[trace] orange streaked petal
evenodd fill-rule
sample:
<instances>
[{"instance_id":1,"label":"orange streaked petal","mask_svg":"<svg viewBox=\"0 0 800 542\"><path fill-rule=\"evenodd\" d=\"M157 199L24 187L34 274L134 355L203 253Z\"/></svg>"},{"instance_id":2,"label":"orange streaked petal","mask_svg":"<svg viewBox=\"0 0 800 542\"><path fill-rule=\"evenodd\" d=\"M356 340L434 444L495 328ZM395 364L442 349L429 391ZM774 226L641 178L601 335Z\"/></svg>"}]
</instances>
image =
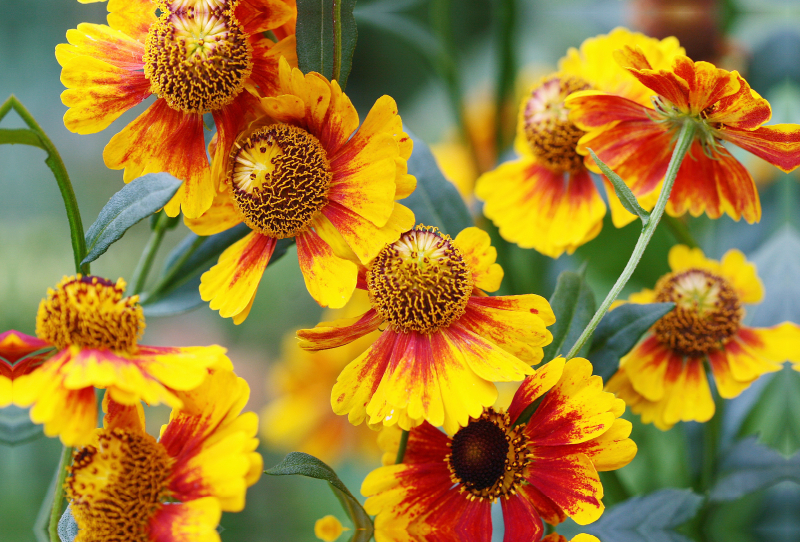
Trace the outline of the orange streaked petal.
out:
<instances>
[{"instance_id":1,"label":"orange streaked petal","mask_svg":"<svg viewBox=\"0 0 800 542\"><path fill-rule=\"evenodd\" d=\"M504 535L503 542L529 542L533 540L540 540L544 532L544 527L538 513L531 502L521 495L518 494L500 499L503 514L504 526Z\"/></svg>"},{"instance_id":2,"label":"orange streaked petal","mask_svg":"<svg viewBox=\"0 0 800 542\"><path fill-rule=\"evenodd\" d=\"M624 366L633 387L637 392L649 400L654 401L661 400L665 395L665 380L668 368L673 357L672 353L661 344L654 336L650 335L629 353L620 360L620 367ZM681 363L679 358L676 363Z\"/></svg>"},{"instance_id":3,"label":"orange streaked petal","mask_svg":"<svg viewBox=\"0 0 800 542\"><path fill-rule=\"evenodd\" d=\"M479 305L500 310L529 312L536 315L544 322L546 326L552 325L555 321L555 316L547 300L540 296L533 294L525 294L521 295L501 296L488 297L488 296L472 296L469 301L471 305Z\"/></svg>"},{"instance_id":4,"label":"orange streaked petal","mask_svg":"<svg viewBox=\"0 0 800 542\"><path fill-rule=\"evenodd\" d=\"M103 419L103 427L106 429L125 429L134 432L145 433L145 422L144 411L141 402L138 402L133 405L124 405L112 400L111 394L106 393L103 398L102 409L104 414Z\"/></svg>"},{"instance_id":5,"label":"orange streaked petal","mask_svg":"<svg viewBox=\"0 0 800 542\"><path fill-rule=\"evenodd\" d=\"M329 306L333 308L341 308L347 303L356 287L358 269L355 263L338 257L334 253L331 247L318 235L314 231L309 229L296 237L298 257L306 286L312 297L322 306Z\"/></svg>"},{"instance_id":6,"label":"orange streaked petal","mask_svg":"<svg viewBox=\"0 0 800 542\"><path fill-rule=\"evenodd\" d=\"M371 309L362 315L352 318L339 320L332 322L322 322L312 329L306 329L298 330L297 336L300 341L299 346L304 349L313 351L333 348L347 344L378 329L385 319L373 309Z\"/></svg>"},{"instance_id":7,"label":"orange streaked petal","mask_svg":"<svg viewBox=\"0 0 800 542\"><path fill-rule=\"evenodd\" d=\"M483 379L492 382L504 382L521 381L528 375L536 373L530 366L512 354L460 324L460 321L456 321L447 328L443 328L439 332L445 334L449 341L455 344L474 372Z\"/></svg>"},{"instance_id":8,"label":"orange streaked petal","mask_svg":"<svg viewBox=\"0 0 800 542\"><path fill-rule=\"evenodd\" d=\"M143 44L125 34L108 26L86 23L80 23L77 28L68 30L66 36L69 43L56 45L56 59L63 68L75 58L88 57L104 62L118 68L131 72L138 71L140 77L144 78L143 70L144 64L143 57L145 48ZM63 80L62 74L62 83L66 84Z\"/></svg>"},{"instance_id":9,"label":"orange streaked petal","mask_svg":"<svg viewBox=\"0 0 800 542\"><path fill-rule=\"evenodd\" d=\"M393 211L388 221L383 227L379 228L355 212L350 210L335 202L331 202L322 209L322 214L329 220L364 265L369 262L388 244L392 243L398 239L402 233L414 228L414 214L410 209L398 203L394 203Z\"/></svg>"},{"instance_id":10,"label":"orange streaked petal","mask_svg":"<svg viewBox=\"0 0 800 542\"><path fill-rule=\"evenodd\" d=\"M702 361L697 359L687 359L680 373L665 398L666 403L663 413L663 420L666 425L673 425L679 421L691 421L706 422L714 415L715 407L705 370Z\"/></svg>"},{"instance_id":11,"label":"orange streaked petal","mask_svg":"<svg viewBox=\"0 0 800 542\"><path fill-rule=\"evenodd\" d=\"M33 336L30 336L15 330L10 330L0 334L0 357L13 364L36 351L51 346L48 342Z\"/></svg>"},{"instance_id":12,"label":"orange streaked petal","mask_svg":"<svg viewBox=\"0 0 800 542\"><path fill-rule=\"evenodd\" d=\"M718 132L720 137L756 155L785 172L790 172L800 166L800 126L793 124L777 124L779 125L763 126L754 130L740 130L733 127L726 127Z\"/></svg>"},{"instance_id":13,"label":"orange streaked petal","mask_svg":"<svg viewBox=\"0 0 800 542\"><path fill-rule=\"evenodd\" d=\"M454 240L455 245L459 248L472 273L473 280L476 287L484 291L493 292L499 289L503 276L503 269L496 263L497 251L491 244L491 239L488 233L476 227L469 227L461 231Z\"/></svg>"},{"instance_id":14,"label":"orange streaked petal","mask_svg":"<svg viewBox=\"0 0 800 542\"><path fill-rule=\"evenodd\" d=\"M223 180L227 173L228 159L236 137L246 128L249 122L255 119L261 110L259 99L248 92L241 92L231 103L219 109L212 110L212 114L217 131L212 148L212 183L215 188L223 184Z\"/></svg>"},{"instance_id":15,"label":"orange streaked petal","mask_svg":"<svg viewBox=\"0 0 800 542\"><path fill-rule=\"evenodd\" d=\"M340 163L346 163L351 160L366 147L372 143L373 139L387 135L391 135L398 145L400 157L408 159L413 142L403 130L402 121L398 113L397 105L394 99L385 95L378 99L370 110L363 123L353 137L339 148L331 158L332 162L332 168L336 168Z\"/></svg>"},{"instance_id":16,"label":"orange streaked petal","mask_svg":"<svg viewBox=\"0 0 800 542\"><path fill-rule=\"evenodd\" d=\"M277 96L280 92L279 67L279 62L282 57L286 59L289 65L293 67L297 67L296 44L296 39L294 35L289 36L276 43L260 34L255 34L250 36L249 40L253 49L253 68L249 77L249 82L257 86L258 96Z\"/></svg>"},{"instance_id":17,"label":"orange streaked petal","mask_svg":"<svg viewBox=\"0 0 800 542\"><path fill-rule=\"evenodd\" d=\"M727 350L716 350L708 353L708 359L715 382L717 391L722 398L729 399L735 398L739 395L752 384L753 380L737 380L732 373Z\"/></svg>"},{"instance_id":18,"label":"orange streaked petal","mask_svg":"<svg viewBox=\"0 0 800 542\"><path fill-rule=\"evenodd\" d=\"M222 253L217 264L202 275L200 289L202 300L209 301L211 310L219 310L222 317L232 317L246 309L254 295L262 276L275 248L276 240L256 232L252 232L229 247Z\"/></svg>"},{"instance_id":19,"label":"orange streaked petal","mask_svg":"<svg viewBox=\"0 0 800 542\"><path fill-rule=\"evenodd\" d=\"M221 542L220 536L217 531L217 527L221 518L222 512L218 501L212 497L207 497L183 503L166 503L161 505L150 521L150 529L148 538L154 542Z\"/></svg>"},{"instance_id":20,"label":"orange streaked petal","mask_svg":"<svg viewBox=\"0 0 800 542\"><path fill-rule=\"evenodd\" d=\"M581 454L586 455L592 462L598 472L614 470L621 468L630 463L637 453L637 447L634 441L629 438L633 426L628 420L617 418L606 432L597 437L582 443L565 446L560 449L566 455Z\"/></svg>"},{"instance_id":21,"label":"orange streaked petal","mask_svg":"<svg viewBox=\"0 0 800 542\"><path fill-rule=\"evenodd\" d=\"M636 121L650 120L648 114L651 109L626 98L598 91L587 90L572 93L565 100L565 104L570 110L569 118L577 126L586 131L604 126L613 122Z\"/></svg>"},{"instance_id":22,"label":"orange streaked petal","mask_svg":"<svg viewBox=\"0 0 800 542\"><path fill-rule=\"evenodd\" d=\"M730 249L723 256L719 267L719 271L735 288L740 301L744 303L758 303L763 299L764 293L764 289L763 284L758 276L755 264L747 261L745 255L740 251L736 249Z\"/></svg>"},{"instance_id":23,"label":"orange streaked petal","mask_svg":"<svg viewBox=\"0 0 800 542\"><path fill-rule=\"evenodd\" d=\"M244 27L245 32L249 34L264 32L275 29L289 22L296 14L296 8L285 0L240 0L236 6L235 13L238 20Z\"/></svg>"},{"instance_id":24,"label":"orange streaked petal","mask_svg":"<svg viewBox=\"0 0 800 542\"><path fill-rule=\"evenodd\" d=\"M508 410L512 422L515 422L519 416L524 410L545 393L551 389L560 380L566 361L563 357L558 357L537 369L535 373L524 380L516 392Z\"/></svg>"},{"instance_id":25,"label":"orange streaked petal","mask_svg":"<svg viewBox=\"0 0 800 542\"><path fill-rule=\"evenodd\" d=\"M731 128L747 130L753 130L770 120L772 114L770 104L750 87L748 83L735 71L730 74L736 77L740 85L738 92L725 97L715 104L714 110L707 117L709 123L719 123L725 126L724 130Z\"/></svg>"},{"instance_id":26,"label":"orange streaked petal","mask_svg":"<svg viewBox=\"0 0 800 542\"><path fill-rule=\"evenodd\" d=\"M124 33L141 43L145 43L150 26L157 21L155 6L152 0L109 0L107 7L109 13L107 17L108 22L111 27Z\"/></svg>"},{"instance_id":27,"label":"orange streaked petal","mask_svg":"<svg viewBox=\"0 0 800 542\"><path fill-rule=\"evenodd\" d=\"M185 113L171 109L163 99L159 98L143 113L110 140L103 153L105 164L112 169L125 169L124 181L128 182L144 174L165 171L184 181L174 198L164 207L169 216L176 216L182 210L186 216L193 218L199 216L211 206L216 192L211 180L203 133L204 127L202 115Z\"/></svg>"}]
</instances>

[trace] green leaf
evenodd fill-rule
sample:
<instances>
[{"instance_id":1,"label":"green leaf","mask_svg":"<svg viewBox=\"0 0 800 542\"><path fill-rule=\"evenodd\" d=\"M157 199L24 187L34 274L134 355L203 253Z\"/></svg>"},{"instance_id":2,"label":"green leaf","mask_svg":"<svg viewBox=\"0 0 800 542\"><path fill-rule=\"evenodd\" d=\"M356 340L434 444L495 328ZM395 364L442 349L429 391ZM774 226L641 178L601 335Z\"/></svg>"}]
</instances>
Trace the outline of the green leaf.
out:
<instances>
[{"instance_id":1,"label":"green leaf","mask_svg":"<svg viewBox=\"0 0 800 542\"><path fill-rule=\"evenodd\" d=\"M110 199L100 212L97 219L90 227L86 235L87 254L81 263L85 264L96 260L99 256L106 252L109 246L121 238L130 227L159 210L172 198L182 184L180 180L166 173L153 173L138 178L126 185Z\"/></svg>"},{"instance_id":2,"label":"green leaf","mask_svg":"<svg viewBox=\"0 0 800 542\"><path fill-rule=\"evenodd\" d=\"M650 216L649 212L643 209L638 202L636 197L621 177L615 173L612 169L599 159L591 149L588 149L592 157L605 176L607 177L612 184L618 197L624 208L633 214L639 216L644 226L648 223Z\"/></svg>"},{"instance_id":3,"label":"green leaf","mask_svg":"<svg viewBox=\"0 0 800 542\"><path fill-rule=\"evenodd\" d=\"M473 220L467 207L455 186L445 178L428 146L421 140L404 127L405 131L414 142L412 155L408 161L408 172L416 177L417 183L415 191L401 203L414 211L417 225L421 223L427 226L436 226L443 232L455 237L459 232L466 228L474 225Z\"/></svg>"},{"instance_id":4,"label":"green leaf","mask_svg":"<svg viewBox=\"0 0 800 542\"><path fill-rule=\"evenodd\" d=\"M591 534L603 541L624 542L689 542L688 538L674 530L686 523L697 514L704 500L702 496L685 489L663 489L648 495L629 499L609 509L595 522L579 528L579 532ZM560 527L559 534L565 534Z\"/></svg>"},{"instance_id":5,"label":"green leaf","mask_svg":"<svg viewBox=\"0 0 800 542\"><path fill-rule=\"evenodd\" d=\"M4 408L0 409L0 445L13 446L27 442L43 435L42 426L31 422L27 409L20 408L13 405L9 405Z\"/></svg>"},{"instance_id":6,"label":"green leaf","mask_svg":"<svg viewBox=\"0 0 800 542\"><path fill-rule=\"evenodd\" d=\"M142 305L144 316L148 318L153 317L171 316L188 312L202 305L203 301L200 295L199 290L201 279L201 274L196 274L191 277L187 281L171 290L157 300L151 302L145 301Z\"/></svg>"},{"instance_id":7,"label":"green leaf","mask_svg":"<svg viewBox=\"0 0 800 542\"><path fill-rule=\"evenodd\" d=\"M371 538L373 531L373 522L360 503L352 494L329 466L315 457L301 452L290 452L281 463L265 471L265 474L274 476L293 475L299 475L326 481L329 485L353 523L356 532L350 541L367 542Z\"/></svg>"},{"instance_id":8,"label":"green leaf","mask_svg":"<svg viewBox=\"0 0 800 542\"><path fill-rule=\"evenodd\" d=\"M800 448L800 417L796 416L800 409L800 374L787 365L784 369L772 375L765 375L755 383L756 387L763 380L769 380L758 395L757 401L747 414L739 430L739 435L749 435L758 434L760 442L777 450L786 456L796 453ZM733 402L738 406L749 391L749 389Z\"/></svg>"},{"instance_id":9,"label":"green leaf","mask_svg":"<svg viewBox=\"0 0 800 542\"><path fill-rule=\"evenodd\" d=\"M296 33L298 62L301 70L305 73L313 71L321 74L330 80L337 80L344 90L352 65L352 58L355 48L357 37L356 21L353 12L357 0L298 0Z\"/></svg>"},{"instance_id":10,"label":"green leaf","mask_svg":"<svg viewBox=\"0 0 800 542\"><path fill-rule=\"evenodd\" d=\"M785 457L777 451L757 442L757 437L752 437L735 444L721 461L720 470L728 473L717 481L710 493L709 499L716 502L736 500L745 495L776 484L782 481L790 480L800 484L800 453L796 453L791 457Z\"/></svg>"},{"instance_id":11,"label":"green leaf","mask_svg":"<svg viewBox=\"0 0 800 542\"><path fill-rule=\"evenodd\" d=\"M594 366L594 374L599 375L606 381L616 372L621 358L629 352L645 332L662 317L674 308L674 303L662 303L640 304L626 303L607 313L600 322L593 335L593 341L588 356Z\"/></svg>"},{"instance_id":12,"label":"green leaf","mask_svg":"<svg viewBox=\"0 0 800 542\"><path fill-rule=\"evenodd\" d=\"M553 342L544 348L544 361L549 361L560 355L566 354L575 343L594 314L596 307L594 295L582 274L570 271L564 271L559 275L554 293L549 301L556 317L556 323L549 328L553 336ZM590 341L577 354L584 357L590 346Z\"/></svg>"}]
</instances>

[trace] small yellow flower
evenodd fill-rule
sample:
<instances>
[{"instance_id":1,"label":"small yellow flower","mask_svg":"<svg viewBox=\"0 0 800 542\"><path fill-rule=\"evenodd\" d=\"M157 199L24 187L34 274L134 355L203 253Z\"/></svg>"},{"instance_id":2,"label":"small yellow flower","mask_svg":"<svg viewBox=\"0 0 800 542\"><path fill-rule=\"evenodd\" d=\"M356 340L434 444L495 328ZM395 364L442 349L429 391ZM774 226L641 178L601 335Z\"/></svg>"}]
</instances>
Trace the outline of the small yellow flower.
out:
<instances>
[{"instance_id":1,"label":"small yellow flower","mask_svg":"<svg viewBox=\"0 0 800 542\"><path fill-rule=\"evenodd\" d=\"M78 275L64 278L41 302L37 316L36 337L26 338L27 342L54 349L51 356L31 371L16 378L13 385L13 402L19 406L31 406L30 417L36 423L42 423L47 436L59 436L65 445L83 445L88 443L97 424L96 388L106 389L109 396L118 403L132 406L143 400L152 405L164 403L178 409L183 403L176 392L191 390L201 385L211 368L231 370L232 366L222 347L166 347L146 346L138 343L144 331L145 323L138 296L124 297L126 283L120 278L116 283L100 277Z\"/></svg>"},{"instance_id":2,"label":"small yellow flower","mask_svg":"<svg viewBox=\"0 0 800 542\"><path fill-rule=\"evenodd\" d=\"M326 542L334 542L345 531L349 530L349 528L345 528L335 516L329 515L319 519L315 522L314 533L317 538Z\"/></svg>"}]
</instances>

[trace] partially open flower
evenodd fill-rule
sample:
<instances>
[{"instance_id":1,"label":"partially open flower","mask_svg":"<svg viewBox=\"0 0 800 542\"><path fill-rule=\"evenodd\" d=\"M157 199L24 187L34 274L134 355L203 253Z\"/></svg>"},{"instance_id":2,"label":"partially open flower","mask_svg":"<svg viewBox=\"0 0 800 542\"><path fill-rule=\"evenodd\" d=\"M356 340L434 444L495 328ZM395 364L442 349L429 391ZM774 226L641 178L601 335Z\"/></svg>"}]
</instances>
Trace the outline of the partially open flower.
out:
<instances>
[{"instance_id":1,"label":"partially open flower","mask_svg":"<svg viewBox=\"0 0 800 542\"><path fill-rule=\"evenodd\" d=\"M369 424L399 425L406 430L425 421L452 431L472 417L479 417L484 406L492 405L498 394L493 382L521 380L533 371L530 364L542 361L542 347L553 339L546 327L556 320L547 301L538 295L488 297L484 292L498 290L503 270L495 263L496 251L491 245L488 234L476 228L466 228L454 239L434 228L420 225L401 235L397 241L384 247L369 265L361 286L369 293L371 308L360 317L323 323L312 329L298 331L302 348L320 350L341 346L377 329L383 329L380 337L342 371L330 397L336 414L348 414L352 423L359 424L369 415Z\"/></svg>"},{"instance_id":2,"label":"partially open flower","mask_svg":"<svg viewBox=\"0 0 800 542\"><path fill-rule=\"evenodd\" d=\"M184 398L184 408L173 410L169 423L163 426L158 440L145 432L142 404L127 406L114 402L108 394L104 399L104 428L96 431L89 445L75 451L66 484L67 495L79 532L76 542L179 542L190 540L201 542L220 542L217 527L222 511L241 511L244 506L246 488L258 481L262 468L262 457L255 452L258 442L254 437L258 422L254 413L240 414L250 394L245 381L229 371L215 371L200 387Z\"/></svg>"},{"instance_id":3,"label":"partially open flower","mask_svg":"<svg viewBox=\"0 0 800 542\"><path fill-rule=\"evenodd\" d=\"M792 358L791 348L800 343L800 327L789 322L770 328L751 328L743 324L744 304L761 302L763 288L753 265L737 250L728 251L720 262L707 259L700 250L680 245L671 248L668 260L673 271L660 279L653 290L645 290L630 297L629 301L635 303L674 302L677 307L656 323L637 346L621 360L619 371L608 381L607 388L618 394L645 423L653 423L664 431L680 421L707 421L714 415L715 407L706 373L706 364L710 367L719 395L727 399L736 397L761 375L780 370L784 361Z\"/></svg>"},{"instance_id":4,"label":"partially open flower","mask_svg":"<svg viewBox=\"0 0 800 542\"><path fill-rule=\"evenodd\" d=\"M209 368L232 369L231 363L221 346L197 347L161 347L140 345L138 341L144 332L145 322L137 296L124 297L126 283L121 279L115 283L100 277L78 275L64 278L54 289L50 289L39 307L36 330L40 348L49 346L55 350L42 364L28 373L15 378L13 401L19 406L31 406L30 417L36 423L42 423L47 436L59 436L66 445L82 445L87 443L97 425L97 409L95 388L104 388L113 400L123 405L134 405L141 401L151 404L165 403L176 408L183 405L176 392L197 388L206 378Z\"/></svg>"},{"instance_id":5,"label":"partially open flower","mask_svg":"<svg viewBox=\"0 0 800 542\"><path fill-rule=\"evenodd\" d=\"M603 491L598 472L618 469L630 462L636 454L636 446L629 438L631 423L620 418L625 408L623 401L602 390L602 378L592 375L592 366L586 359L576 358L566 362L558 358L543 366L523 382L507 412L488 408L450 436L427 423L411 430L402 464L378 468L368 475L362 486L367 513L375 514L376 541L380 542L394 540L388 533L405 531L416 540L470 540L486 542L492 539L491 504L499 500L502 507L507 540L539 540L544 530L540 517L554 526L569 517L582 525L598 520L603 511Z\"/></svg>"}]
</instances>

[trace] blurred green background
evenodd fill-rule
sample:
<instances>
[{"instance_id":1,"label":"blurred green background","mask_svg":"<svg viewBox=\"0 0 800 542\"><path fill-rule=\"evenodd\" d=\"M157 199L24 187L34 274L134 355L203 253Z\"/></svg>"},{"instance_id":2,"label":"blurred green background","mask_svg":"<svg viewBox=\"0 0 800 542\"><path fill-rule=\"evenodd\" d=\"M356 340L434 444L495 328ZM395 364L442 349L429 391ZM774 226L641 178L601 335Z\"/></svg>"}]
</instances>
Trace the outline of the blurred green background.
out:
<instances>
[{"instance_id":1,"label":"blurred green background","mask_svg":"<svg viewBox=\"0 0 800 542\"><path fill-rule=\"evenodd\" d=\"M774 122L800 122L800 5L795 1L755 1L563 0L559 2L518 0L512 43L519 68L541 75L555 69L558 58L587 38L623 25L660 37L676 33L692 58L715 61L723 68L741 70L753 88L773 102ZM122 187L122 173L104 167L101 153L109 138L148 106L152 98L97 135L76 135L64 129L59 66L54 57L55 45L65 41L65 32L82 22L105 23L105 3L81 4L73 0L4 0L0 26L0 100L13 93L22 101L58 147L69 170L87 229L109 197ZM47 288L72 271L72 256L65 215L56 185L37 148L0 145L0 328L33 333L36 309ZM358 0L359 38L347 91L362 116L382 93L395 97L406 126L430 144L441 141L456 128L445 87L425 53L430 3L422 0ZM267 270L248 321L237 327L204 306L183 316L149 319L144 343L186 345L218 343L228 347L238 373L249 381L252 391L249 407L257 412L269 398L266 370L279 354L284 333L317 324L321 310L305 291L293 248L288 255ZM765 219L757 226L694 218L689 226L709 256L717 257L734 245L756 259L767 287L767 302L749 314L753 324L770 325L786 319L797 321L798 232L799 187L795 177L771 169L754 171L761 188ZM228 542L311 541L315 519L329 513L345 518L325 484L304 478L264 478L249 491L246 511L222 517L222 539ZM607 221L601 235L578 252L555 261L515 247L500 247L508 275L514 278L506 292L551 295L558 272L588 263L588 279L599 301L622 270L639 233L637 224L618 231ZM14 447L0 447L0 541L13 542L35 540L32 527L58 461L59 441L42 437ZM492 86L496 76L497 30L493 14L498 1L455 0L450 12L458 78L469 109ZM691 450L699 432L690 423L665 433L637 424L634 435L642 452L619 476L632 493L645 493L661 487L688 487L698 460ZM759 432L769 444L789 454L797 449L798 434L789 397L798 392L797 376L785 371L751 388L726 420L733 434ZM793 532L777 520L757 525L762 510L779 511L771 502L798 503L797 486L782 486L712 512L713 533L702 536L725 541L774 540ZM94 274L128 279L150 232L145 221L135 227L92 266ZM676 241L667 230L658 232L625 293L651 286L667 270L666 251ZM356 494L364 474L378 465L376 456L352 459L338 467L342 478ZM182 225L167 236L151 277L156 276L166 254L188 232ZM267 466L277 463L284 454L262 448ZM4 127L22 126L13 114L4 120ZM165 419L165 410L154 409L152 423Z\"/></svg>"}]
</instances>

